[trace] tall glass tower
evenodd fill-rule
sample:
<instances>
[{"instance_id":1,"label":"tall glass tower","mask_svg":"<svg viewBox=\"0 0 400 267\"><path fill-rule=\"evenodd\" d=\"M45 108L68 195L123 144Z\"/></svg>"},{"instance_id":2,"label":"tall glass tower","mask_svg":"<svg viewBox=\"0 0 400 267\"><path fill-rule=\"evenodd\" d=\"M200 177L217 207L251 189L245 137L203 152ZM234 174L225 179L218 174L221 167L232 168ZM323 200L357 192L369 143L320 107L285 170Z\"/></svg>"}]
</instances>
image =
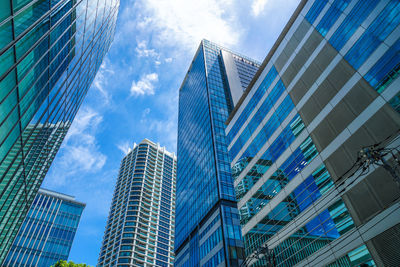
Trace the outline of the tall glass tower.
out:
<instances>
[{"instance_id":1,"label":"tall glass tower","mask_svg":"<svg viewBox=\"0 0 400 267\"><path fill-rule=\"evenodd\" d=\"M138 266L173 266L174 258L174 237L175 201L176 155L169 152L163 147L145 139L139 144L134 146L132 150L122 160L108 219L98 262L98 266L117 266L121 267Z\"/></svg>"},{"instance_id":2,"label":"tall glass tower","mask_svg":"<svg viewBox=\"0 0 400 267\"><path fill-rule=\"evenodd\" d=\"M80 219L83 210L85 206L83 203L76 201L74 197L45 189L39 189L39 192L34 200L26 218L5 260L5 265L10 267L17 266L48 267L60 260L67 260Z\"/></svg>"},{"instance_id":3,"label":"tall glass tower","mask_svg":"<svg viewBox=\"0 0 400 267\"><path fill-rule=\"evenodd\" d=\"M179 98L178 143L177 151L179 159L177 180L176 235L175 240L176 266L216 266L220 264L227 266L238 266L243 258L243 244L241 236L239 217L230 170L230 163L224 131L225 127L224 123L229 113L240 97L259 67L258 63L203 39L180 89Z\"/></svg>"},{"instance_id":4,"label":"tall glass tower","mask_svg":"<svg viewBox=\"0 0 400 267\"><path fill-rule=\"evenodd\" d=\"M81 104L112 41L119 5L119 0L87 0L83 1L71 0L3 0L0 5L0 265L1 265L23 221L49 167L78 109Z\"/></svg>"}]
</instances>

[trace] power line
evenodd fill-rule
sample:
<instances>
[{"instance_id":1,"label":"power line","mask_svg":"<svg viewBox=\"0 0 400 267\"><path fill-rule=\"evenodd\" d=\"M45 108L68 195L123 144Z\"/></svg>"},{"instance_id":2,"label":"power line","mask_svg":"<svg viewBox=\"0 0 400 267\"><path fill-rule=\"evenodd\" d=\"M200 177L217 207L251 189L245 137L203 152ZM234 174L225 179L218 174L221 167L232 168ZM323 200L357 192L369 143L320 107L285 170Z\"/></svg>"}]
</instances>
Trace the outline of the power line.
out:
<instances>
[{"instance_id":1,"label":"power line","mask_svg":"<svg viewBox=\"0 0 400 267\"><path fill-rule=\"evenodd\" d=\"M261 246L254 252L248 257L244 260L240 266L241 267L247 266L252 260L261 260L262 258L266 258L267 262L267 263L266 267L271 267L276 266L276 260L274 252L269 250L267 245L266 244L262 246Z\"/></svg>"},{"instance_id":2,"label":"power line","mask_svg":"<svg viewBox=\"0 0 400 267\"><path fill-rule=\"evenodd\" d=\"M400 153L399 149L400 145L388 149L389 143L393 143L400 138L400 129L395 132L383 140L370 146L363 147L358 153L358 157L352 166L336 180L335 188L337 189L342 186L344 186L342 190L338 193L344 193L350 185L351 186L359 177L369 174L371 165L376 165L381 166L390 173L394 180L400 188L400 178L398 169L400 166L400 155L395 155ZM273 250L268 250L267 241L258 248L245 259L240 266L248 266L252 260L259 260L265 257L267 261L268 266L276 266L276 256ZM395 162L394 166L390 165L384 157L391 156ZM346 185L346 181L360 171L358 177ZM332 189L328 195L334 192Z\"/></svg>"},{"instance_id":3,"label":"power line","mask_svg":"<svg viewBox=\"0 0 400 267\"><path fill-rule=\"evenodd\" d=\"M396 155L395 151L398 152L397 149L392 148L390 149L381 148L375 145L373 146L365 147L359 151L359 156L360 160L365 168L369 168L370 165L376 165L381 166L392 176L394 180L400 188L400 177L397 170L400 163L399 157ZM392 156L396 164L393 166L389 164L385 157L390 154Z\"/></svg>"}]
</instances>

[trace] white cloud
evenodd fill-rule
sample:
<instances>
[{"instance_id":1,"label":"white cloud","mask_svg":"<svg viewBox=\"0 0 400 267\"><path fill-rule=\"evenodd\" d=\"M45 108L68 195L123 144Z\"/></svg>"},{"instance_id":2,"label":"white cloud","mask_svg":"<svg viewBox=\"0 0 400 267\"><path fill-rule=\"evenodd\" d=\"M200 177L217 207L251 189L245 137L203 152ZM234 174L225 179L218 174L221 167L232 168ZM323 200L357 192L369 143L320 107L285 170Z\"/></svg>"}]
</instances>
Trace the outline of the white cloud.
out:
<instances>
[{"instance_id":1,"label":"white cloud","mask_svg":"<svg viewBox=\"0 0 400 267\"><path fill-rule=\"evenodd\" d=\"M71 146L67 147L67 151L69 155L66 162L76 166L80 169L84 171L95 171L101 169L104 165L106 161L106 156L98 152L93 151L91 146L87 146L83 145L84 146Z\"/></svg>"},{"instance_id":2,"label":"white cloud","mask_svg":"<svg viewBox=\"0 0 400 267\"><path fill-rule=\"evenodd\" d=\"M151 111L149 107L143 110L140 122L142 127L140 127L144 134L148 135L150 133L152 138L154 138L153 142L154 141L159 142L162 146L166 146L168 150L172 152L176 151L177 137L177 130L178 114L177 110L178 106L178 96L175 90L172 90L161 93L157 99L158 105L163 107L164 113L169 115L161 117L159 116L155 117Z\"/></svg>"},{"instance_id":3,"label":"white cloud","mask_svg":"<svg viewBox=\"0 0 400 267\"><path fill-rule=\"evenodd\" d=\"M149 125L149 131L156 131L162 140L160 142L167 147L168 150L172 152L176 151L177 137L177 118L173 116L171 116L171 117L165 120L152 120Z\"/></svg>"},{"instance_id":4,"label":"white cloud","mask_svg":"<svg viewBox=\"0 0 400 267\"><path fill-rule=\"evenodd\" d=\"M136 28L143 31L156 31L158 40L160 44L173 46L187 49L194 50L199 43L203 38L211 40L221 44L230 46L237 43L241 33L241 29L237 27L237 23L232 0L224 0L220 1L214 0L204 0L200 1L196 0L141 0L140 2L136 2L138 11L140 9L142 15L136 23Z\"/></svg>"},{"instance_id":5,"label":"white cloud","mask_svg":"<svg viewBox=\"0 0 400 267\"><path fill-rule=\"evenodd\" d=\"M168 63L172 62L172 58L168 57L170 58L166 58L165 61L167 63Z\"/></svg>"},{"instance_id":6,"label":"white cloud","mask_svg":"<svg viewBox=\"0 0 400 267\"><path fill-rule=\"evenodd\" d=\"M151 133L156 139L152 141L160 142L161 146L166 146L168 150L172 152L176 151L177 137L177 116L171 116L166 119L146 118L141 121L143 130L146 132Z\"/></svg>"},{"instance_id":7,"label":"white cloud","mask_svg":"<svg viewBox=\"0 0 400 267\"><path fill-rule=\"evenodd\" d=\"M129 141L125 141L117 145L118 149L122 151L124 155L127 155L131 150L131 145Z\"/></svg>"},{"instance_id":8,"label":"white cloud","mask_svg":"<svg viewBox=\"0 0 400 267\"><path fill-rule=\"evenodd\" d=\"M82 140L83 143L89 144L93 144L95 139L92 134L94 129L96 129L104 118L92 109L87 107L81 110L76 117L73 122L69 130L64 143L68 143L69 139L77 137Z\"/></svg>"},{"instance_id":9,"label":"white cloud","mask_svg":"<svg viewBox=\"0 0 400 267\"><path fill-rule=\"evenodd\" d=\"M154 50L156 49L148 49L147 41L143 40L139 42L135 50L139 57L150 57L159 58L159 54Z\"/></svg>"},{"instance_id":10,"label":"white cloud","mask_svg":"<svg viewBox=\"0 0 400 267\"><path fill-rule=\"evenodd\" d=\"M83 108L78 112L77 116L74 120L62 145L58 156L55 163L51 164L57 166L56 168L52 169L48 176L50 177L47 182L52 186L60 186L65 184L67 180L79 174L80 176L84 173L93 173L102 169L105 164L107 159L106 155L102 154L99 150L96 139L96 135L99 126L103 120L102 116L91 108Z\"/></svg>"},{"instance_id":11,"label":"white cloud","mask_svg":"<svg viewBox=\"0 0 400 267\"><path fill-rule=\"evenodd\" d=\"M145 75L138 81L133 81L132 84L130 91L132 96L149 95L154 95L154 85L158 80L158 74L156 73L152 73L150 74Z\"/></svg>"},{"instance_id":12,"label":"white cloud","mask_svg":"<svg viewBox=\"0 0 400 267\"><path fill-rule=\"evenodd\" d=\"M251 7L254 16L258 16L264 9L266 5L268 2L268 0L254 0Z\"/></svg>"},{"instance_id":13,"label":"white cloud","mask_svg":"<svg viewBox=\"0 0 400 267\"><path fill-rule=\"evenodd\" d=\"M284 2L285 8L282 8L282 1L272 0L253 0L251 7L251 11L254 16L264 19L268 22L268 30L271 35L270 30L274 31L279 29L279 34L282 29L282 25L284 26L287 22L294 10L299 4L300 0L285 0ZM261 14L266 15L261 17Z\"/></svg>"},{"instance_id":14,"label":"white cloud","mask_svg":"<svg viewBox=\"0 0 400 267\"><path fill-rule=\"evenodd\" d=\"M151 111L151 109L149 108L145 108L142 113L142 120L146 118L147 116Z\"/></svg>"},{"instance_id":15,"label":"white cloud","mask_svg":"<svg viewBox=\"0 0 400 267\"><path fill-rule=\"evenodd\" d=\"M98 150L95 136L98 128L103 119L102 116L91 108L85 108L80 111L71 126L63 144L64 153L63 157L65 165L70 168L73 166L72 171L76 171L76 170L93 172L101 169L105 164L107 157Z\"/></svg>"},{"instance_id":16,"label":"white cloud","mask_svg":"<svg viewBox=\"0 0 400 267\"><path fill-rule=\"evenodd\" d=\"M114 75L115 73L109 66L109 59L105 58L102 63L97 73L93 82L93 87L99 91L104 101L103 103L107 105L110 103L112 96L106 88L108 87L108 82L107 84L110 75Z\"/></svg>"}]
</instances>

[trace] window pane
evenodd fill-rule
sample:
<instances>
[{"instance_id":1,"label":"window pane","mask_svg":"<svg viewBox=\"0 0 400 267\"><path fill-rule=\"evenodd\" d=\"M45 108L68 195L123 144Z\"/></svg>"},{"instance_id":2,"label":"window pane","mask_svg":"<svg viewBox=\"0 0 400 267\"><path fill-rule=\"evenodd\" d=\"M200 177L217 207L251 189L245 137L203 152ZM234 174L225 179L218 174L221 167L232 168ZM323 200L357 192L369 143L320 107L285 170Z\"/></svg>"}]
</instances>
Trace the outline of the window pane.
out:
<instances>
[{"instance_id":1,"label":"window pane","mask_svg":"<svg viewBox=\"0 0 400 267\"><path fill-rule=\"evenodd\" d=\"M9 151L14 143L17 139L20 133L19 126L20 125L17 125L5 141L5 142L0 145L0 160L3 160L6 155ZM8 167L7 161L3 161L3 162L2 166L0 166L3 170L6 167ZM3 132L3 130L0 130L0 136ZM6 158L10 158L11 161L12 159L10 155ZM4 217L1 214L0 213L0 218ZM3 140L0 140L0 144L2 141Z\"/></svg>"},{"instance_id":2,"label":"window pane","mask_svg":"<svg viewBox=\"0 0 400 267\"><path fill-rule=\"evenodd\" d=\"M0 50L4 48L6 45L12 41L12 34L11 21L8 21L8 22L1 26L0 29ZM2 12L2 8L0 5L0 12ZM0 3L4 2L5 1L0 1ZM7 0L6 2L8 2Z\"/></svg>"},{"instance_id":3,"label":"window pane","mask_svg":"<svg viewBox=\"0 0 400 267\"><path fill-rule=\"evenodd\" d=\"M12 46L11 48L7 50L4 54L0 56L0 76L1 76L13 65L14 61L14 52ZM0 89L1 91L1 87Z\"/></svg>"},{"instance_id":4,"label":"window pane","mask_svg":"<svg viewBox=\"0 0 400 267\"><path fill-rule=\"evenodd\" d=\"M22 38L16 45L16 55L17 59L18 59L24 55L45 33L49 30L49 23L50 22L47 21L43 22L38 25Z\"/></svg>"},{"instance_id":5,"label":"window pane","mask_svg":"<svg viewBox=\"0 0 400 267\"><path fill-rule=\"evenodd\" d=\"M8 95L0 105L0 123L2 123L9 113L17 103L17 97L16 90L15 90L9 95Z\"/></svg>"},{"instance_id":6,"label":"window pane","mask_svg":"<svg viewBox=\"0 0 400 267\"><path fill-rule=\"evenodd\" d=\"M7 96L10 91L10 90L14 88L16 83L15 80L15 72L13 69L0 83L0 101L1 103L6 96Z\"/></svg>"},{"instance_id":7,"label":"window pane","mask_svg":"<svg viewBox=\"0 0 400 267\"><path fill-rule=\"evenodd\" d=\"M13 110L10 115L3 123L0 127L0 144L1 144L17 121L18 121L18 110L17 108ZM3 145L0 146L2 149L3 147ZM13 143L15 141L14 139Z\"/></svg>"},{"instance_id":8,"label":"window pane","mask_svg":"<svg viewBox=\"0 0 400 267\"><path fill-rule=\"evenodd\" d=\"M0 22L5 19L9 16L11 15L11 11L10 4L9 0L2 0L4 1L0 1Z\"/></svg>"},{"instance_id":9,"label":"window pane","mask_svg":"<svg viewBox=\"0 0 400 267\"><path fill-rule=\"evenodd\" d=\"M15 23L15 36L19 35L35 22L48 11L49 11L49 1L47 0L39 0L21 13L15 17L14 21ZM16 1L14 0L14 2L22 2L18 5L19 4L14 4L14 11L15 13L16 9L20 9L22 6L26 4L26 1Z\"/></svg>"},{"instance_id":10,"label":"window pane","mask_svg":"<svg viewBox=\"0 0 400 267\"><path fill-rule=\"evenodd\" d=\"M30 70L35 63L40 59L43 54L47 52L48 48L48 37L47 37L32 51L19 63L17 67L18 79L20 80L25 76L26 72ZM39 63L35 67L35 76L39 76L42 71L48 66L48 55L47 55L41 59Z\"/></svg>"}]
</instances>

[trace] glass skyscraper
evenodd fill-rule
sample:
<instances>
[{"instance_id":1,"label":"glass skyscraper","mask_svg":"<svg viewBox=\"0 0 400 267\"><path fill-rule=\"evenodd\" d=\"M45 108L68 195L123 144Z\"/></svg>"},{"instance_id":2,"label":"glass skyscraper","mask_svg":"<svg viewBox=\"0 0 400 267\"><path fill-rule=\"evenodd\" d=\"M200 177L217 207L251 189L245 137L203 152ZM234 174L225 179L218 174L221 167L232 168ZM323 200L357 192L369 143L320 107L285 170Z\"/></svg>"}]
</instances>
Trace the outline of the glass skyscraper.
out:
<instances>
[{"instance_id":1,"label":"glass skyscraper","mask_svg":"<svg viewBox=\"0 0 400 267\"><path fill-rule=\"evenodd\" d=\"M5 260L4 265L10 267L17 266L36 267L48 267L60 260L67 260L80 219L85 204L76 201L74 197L44 189L39 189L39 192L32 204L29 211Z\"/></svg>"},{"instance_id":2,"label":"glass skyscraper","mask_svg":"<svg viewBox=\"0 0 400 267\"><path fill-rule=\"evenodd\" d=\"M83 99L87 92L112 41L120 0L3 0L0 4L0 264L2 263L23 221L49 167Z\"/></svg>"},{"instance_id":3,"label":"glass skyscraper","mask_svg":"<svg viewBox=\"0 0 400 267\"><path fill-rule=\"evenodd\" d=\"M257 62L246 57L239 55L206 40L202 40L180 89L179 94L178 142L177 149L178 157L176 223L175 250L176 255L175 266L239 266L243 258L243 242L241 236L239 218L229 163L230 163L224 131L225 127L224 123L233 107L237 102L259 67Z\"/></svg>"},{"instance_id":4,"label":"glass skyscraper","mask_svg":"<svg viewBox=\"0 0 400 267\"><path fill-rule=\"evenodd\" d=\"M371 266L400 266L400 208L399 204L400 190L390 174L383 167L375 166L352 174L356 169L350 169L357 160L359 151L364 147L375 144L379 147L393 148L399 146L400 113L400 81L398 77L400 66L400 2L391 0L385 1L365 0L302 0L300 4L228 119L226 133L241 221L248 266L266 266L268 261L277 266L358 266L362 263ZM271 257L260 257L261 248L268 248ZM386 160L392 164L391 155L387 155Z\"/></svg>"},{"instance_id":5,"label":"glass skyscraper","mask_svg":"<svg viewBox=\"0 0 400 267\"><path fill-rule=\"evenodd\" d=\"M144 139L140 144L135 144L132 150L122 160L108 219L98 262L98 266L117 266L121 267L138 266L173 266L174 258L174 246L175 196L176 168L176 155L169 152L163 147L148 140Z\"/></svg>"}]
</instances>

